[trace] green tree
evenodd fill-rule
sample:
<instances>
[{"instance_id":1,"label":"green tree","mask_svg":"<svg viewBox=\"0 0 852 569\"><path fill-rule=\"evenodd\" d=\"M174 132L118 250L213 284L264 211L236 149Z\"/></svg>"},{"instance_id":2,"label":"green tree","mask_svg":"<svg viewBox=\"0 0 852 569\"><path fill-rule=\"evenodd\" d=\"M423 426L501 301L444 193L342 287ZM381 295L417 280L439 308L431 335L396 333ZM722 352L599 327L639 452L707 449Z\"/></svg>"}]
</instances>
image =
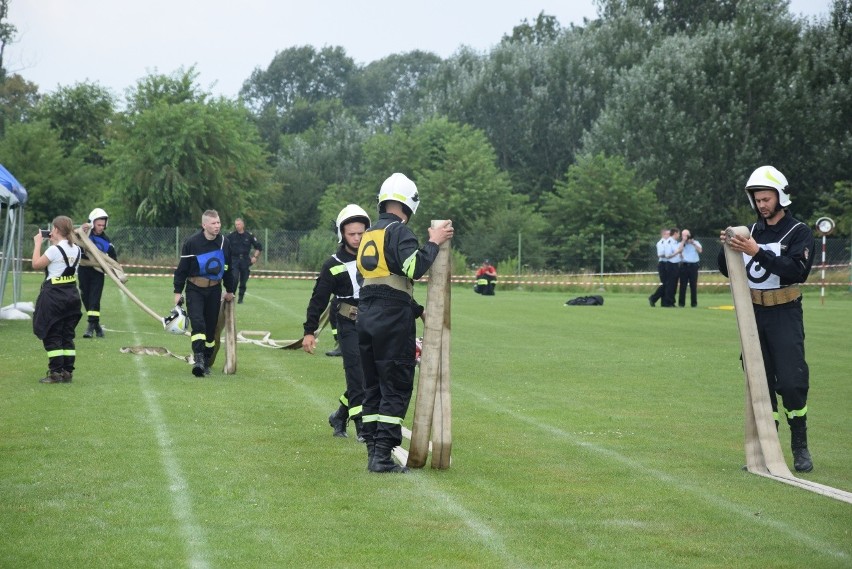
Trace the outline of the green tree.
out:
<instances>
[{"instance_id":1,"label":"green tree","mask_svg":"<svg viewBox=\"0 0 852 569\"><path fill-rule=\"evenodd\" d=\"M596 0L599 13L604 20L618 19L630 14L637 16L649 26L661 26L667 35L681 32L692 33L707 25L730 22L735 19L738 4L742 0L667 0L663 2L656 0Z\"/></svg>"},{"instance_id":2,"label":"green tree","mask_svg":"<svg viewBox=\"0 0 852 569\"><path fill-rule=\"evenodd\" d=\"M489 254L495 258L503 258L516 253L517 231L529 230L531 234L540 229L525 197L514 194L507 175L497 168L494 151L481 131L441 118L434 118L410 129L398 128L389 133L372 136L365 144L363 165L359 174L351 183L331 185L320 202L321 219L332 219L345 203L358 203L375 217L378 190L384 179L394 172L404 173L416 183L422 202L410 223L416 235L424 235L431 219L452 219L456 232L454 247L466 253L468 239L478 255L482 248L482 230L494 235L494 229L511 236L504 240L513 242L511 249L505 244L492 248ZM516 215L511 224L505 226L506 211L513 211Z\"/></svg>"},{"instance_id":3,"label":"green tree","mask_svg":"<svg viewBox=\"0 0 852 569\"><path fill-rule=\"evenodd\" d=\"M40 99L37 85L24 79L19 74L12 74L4 79L0 79L0 137L2 137L8 124L33 121L33 112Z\"/></svg>"},{"instance_id":4,"label":"green tree","mask_svg":"<svg viewBox=\"0 0 852 569\"><path fill-rule=\"evenodd\" d=\"M547 44L557 39L561 30L561 26L556 17L548 15L541 11L532 24L525 18L520 25L514 27L511 36L505 34L501 41L508 43L524 43Z\"/></svg>"},{"instance_id":5,"label":"green tree","mask_svg":"<svg viewBox=\"0 0 852 569\"><path fill-rule=\"evenodd\" d=\"M51 128L47 120L24 123L15 123L8 125L6 134L0 141L0 154L4 164L27 189L28 199L25 209L25 222L43 225L58 215L67 215L77 222L83 221L88 213L92 195L88 184L93 166L84 164L77 156L66 156L57 131Z\"/></svg>"},{"instance_id":6,"label":"green tree","mask_svg":"<svg viewBox=\"0 0 852 569\"><path fill-rule=\"evenodd\" d=\"M677 224L689 226L697 232L713 232L737 220L746 200L742 187L751 171L762 164L774 164L790 178L796 213L808 218L817 192L830 188L835 180L850 179L852 106L849 72L852 52L826 32L818 35L825 43L813 43L803 31L805 24L790 17L784 2L757 0L739 3L736 22L708 28L688 37L681 34L665 38L642 63L623 74L608 96L605 108L584 140L584 151L623 156L644 180L657 180L657 195Z\"/></svg>"},{"instance_id":7,"label":"green tree","mask_svg":"<svg viewBox=\"0 0 852 569\"><path fill-rule=\"evenodd\" d=\"M549 224L550 265L562 269L598 269L600 257L600 237L604 236L605 271L622 271L635 269L631 261L636 251L647 245L645 240L651 228L657 227L663 219L661 209L654 193L653 183L643 182L621 157L600 155L582 156L555 185L554 192L546 197L541 211Z\"/></svg>"},{"instance_id":8,"label":"green tree","mask_svg":"<svg viewBox=\"0 0 852 569\"><path fill-rule=\"evenodd\" d=\"M103 151L108 142L110 129L115 115L115 101L110 91L97 83L76 83L70 87L60 87L54 92L42 97L36 109L35 117L48 120L52 128L58 131L67 156L77 152L86 163L100 165L104 164Z\"/></svg>"},{"instance_id":9,"label":"green tree","mask_svg":"<svg viewBox=\"0 0 852 569\"><path fill-rule=\"evenodd\" d=\"M415 122L419 122L420 112L428 96L425 86L426 79L440 67L442 60L433 53L416 50L411 52L400 54L394 54L357 69L353 74L350 88L349 109L366 124L381 132L389 132L393 126L400 123L406 115L414 117Z\"/></svg>"},{"instance_id":10,"label":"green tree","mask_svg":"<svg viewBox=\"0 0 852 569\"><path fill-rule=\"evenodd\" d=\"M17 32L17 28L8 22L9 0L0 0L0 83L6 78L7 72L4 63L4 57L5 47L13 41Z\"/></svg>"},{"instance_id":11,"label":"green tree","mask_svg":"<svg viewBox=\"0 0 852 569\"><path fill-rule=\"evenodd\" d=\"M351 181L360 167L363 145L368 137L368 130L338 104L333 114L301 133L282 136L275 171L275 179L281 188L274 202L282 212L281 224L289 229L313 229L324 221L317 206L327 187Z\"/></svg>"},{"instance_id":12,"label":"green tree","mask_svg":"<svg viewBox=\"0 0 852 569\"><path fill-rule=\"evenodd\" d=\"M548 251L547 245L543 237L547 230L547 223L541 214L528 204L521 204L496 210L486 218L478 218L471 223L460 244L466 256L477 264L486 258L498 263L510 260L517 262L519 239L521 248L521 260L524 265L538 269L545 267L547 263ZM512 270L517 270L513 263Z\"/></svg>"},{"instance_id":13,"label":"green tree","mask_svg":"<svg viewBox=\"0 0 852 569\"><path fill-rule=\"evenodd\" d=\"M239 92L246 104L254 113L262 139L266 142L273 153L278 151L279 138L282 134L301 132L312 125L296 122L301 125L297 131L288 123L290 114L296 110L298 105L309 107L321 101L337 99L346 102L349 93L351 76L356 67L354 61L347 55L342 47L325 47L319 50L309 46L293 47L277 53L265 70L256 67Z\"/></svg>"},{"instance_id":14,"label":"green tree","mask_svg":"<svg viewBox=\"0 0 852 569\"><path fill-rule=\"evenodd\" d=\"M543 14L539 16L540 31L517 31L517 38L507 39L486 55L481 56L469 50L459 51L430 81L438 110L452 119L483 130L496 151L500 168L508 172L516 191L529 196L533 203L552 189L552 185L574 161L584 133L593 123L602 108L607 93L621 71L642 61L655 41L654 32L632 12L622 18L592 22L585 28L560 29L556 21Z\"/></svg>"},{"instance_id":15,"label":"green tree","mask_svg":"<svg viewBox=\"0 0 852 569\"><path fill-rule=\"evenodd\" d=\"M114 198L133 221L152 226L195 225L204 209L213 208L225 219L241 215L254 225L277 218L273 207L266 156L247 110L238 103L223 98L213 99L193 88L187 97L173 98L171 90L157 91L163 95L159 100L148 92L149 85L171 83L159 77L150 77L140 82L134 101L145 101L141 107L132 108L115 143L108 148L108 156L113 162L113 187L117 189Z\"/></svg>"},{"instance_id":16,"label":"green tree","mask_svg":"<svg viewBox=\"0 0 852 569\"><path fill-rule=\"evenodd\" d=\"M138 81L135 88L131 90L127 97L127 111L130 116L141 113L163 103L170 105L175 105L186 102L196 102L203 103L209 98L209 94L200 90L197 84L198 73L194 66L187 69L181 68L169 75L161 74L150 74Z\"/></svg>"}]
</instances>

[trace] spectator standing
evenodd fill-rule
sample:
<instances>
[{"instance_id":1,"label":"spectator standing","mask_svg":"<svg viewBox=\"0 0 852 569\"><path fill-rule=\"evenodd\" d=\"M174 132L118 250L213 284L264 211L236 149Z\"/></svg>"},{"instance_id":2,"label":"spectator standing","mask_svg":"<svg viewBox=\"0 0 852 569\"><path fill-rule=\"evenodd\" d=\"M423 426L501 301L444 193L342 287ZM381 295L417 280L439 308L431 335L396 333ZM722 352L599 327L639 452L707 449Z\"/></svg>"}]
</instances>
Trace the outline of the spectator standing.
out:
<instances>
[{"instance_id":1,"label":"spectator standing","mask_svg":"<svg viewBox=\"0 0 852 569\"><path fill-rule=\"evenodd\" d=\"M664 294L661 306L666 307L676 307L675 300L676 295L680 269L681 255L679 249L680 231L677 227L670 230L670 235L666 242L664 249L666 260L666 269Z\"/></svg>"},{"instance_id":2,"label":"spectator standing","mask_svg":"<svg viewBox=\"0 0 852 569\"><path fill-rule=\"evenodd\" d=\"M682 231L682 239L680 247L682 261L680 265L679 278L679 288L678 303L679 307L685 307L686 293L687 285L689 286L690 292L691 307L697 307L697 287L700 258L699 256L703 249L699 241L695 240L691 233L687 228Z\"/></svg>"},{"instance_id":3,"label":"spectator standing","mask_svg":"<svg viewBox=\"0 0 852 569\"><path fill-rule=\"evenodd\" d=\"M666 244L671 234L671 229L665 228L660 230L660 238L656 245L656 249L658 260L658 273L660 284L652 295L649 296L649 303L652 307L656 306L656 302L664 297L666 279L668 264L665 251Z\"/></svg>"},{"instance_id":4,"label":"spectator standing","mask_svg":"<svg viewBox=\"0 0 852 569\"><path fill-rule=\"evenodd\" d=\"M82 265L78 270L78 275L82 300L87 316L87 328L82 338L91 338L95 335L100 338L104 337L104 332L100 322L100 307L105 278L104 273L98 267ZM109 217L106 211L101 208L95 208L89 214L88 223L83 224L82 230L89 233L89 238L98 250L113 260L117 260L117 253L112 243L105 233ZM88 260L88 255L83 251L82 258Z\"/></svg>"},{"instance_id":5,"label":"spectator standing","mask_svg":"<svg viewBox=\"0 0 852 569\"><path fill-rule=\"evenodd\" d=\"M233 270L239 281L238 292L238 304L243 304L251 266L257 263L263 248L258 239L251 233L245 230L244 220L238 217L235 221L235 230L228 235L231 251L231 256L233 264Z\"/></svg>"},{"instance_id":6,"label":"spectator standing","mask_svg":"<svg viewBox=\"0 0 852 569\"><path fill-rule=\"evenodd\" d=\"M34 248L31 261L33 270L45 270L45 277L35 304L33 319L33 332L42 342L48 357L48 372L39 381L43 383L70 383L75 369L76 353L74 340L76 327L82 316L80 295L77 286L77 270L82 254L81 248L74 243L72 220L65 216L57 216L53 221L50 230L43 230L47 235L43 235L41 229L34 237ZM40 251L45 236L51 242L43 255Z\"/></svg>"}]
</instances>

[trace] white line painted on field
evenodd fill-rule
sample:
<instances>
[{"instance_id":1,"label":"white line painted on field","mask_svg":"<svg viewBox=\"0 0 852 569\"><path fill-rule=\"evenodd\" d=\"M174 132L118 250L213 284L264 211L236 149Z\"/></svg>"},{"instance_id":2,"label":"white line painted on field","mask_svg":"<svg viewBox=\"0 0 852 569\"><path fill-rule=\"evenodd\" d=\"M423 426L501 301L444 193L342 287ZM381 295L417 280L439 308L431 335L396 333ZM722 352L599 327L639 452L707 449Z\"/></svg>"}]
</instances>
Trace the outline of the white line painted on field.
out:
<instances>
[{"instance_id":1,"label":"white line painted on field","mask_svg":"<svg viewBox=\"0 0 852 569\"><path fill-rule=\"evenodd\" d=\"M514 555L507 549L503 537L496 531L459 503L457 499L436 488L429 477L414 475L406 476L406 480L410 480L417 485L423 496L427 497L432 504L436 504L453 516L459 519L476 535L486 548L502 560L505 567L515 569L524 569L529 566Z\"/></svg>"},{"instance_id":2,"label":"white line painted on field","mask_svg":"<svg viewBox=\"0 0 852 569\"><path fill-rule=\"evenodd\" d=\"M812 550L841 559L848 559L849 555L844 551L835 549L831 545L816 539L783 522L755 516L752 508L747 508L708 492L702 487L691 484L666 472L651 468L629 457L600 445L578 439L576 434L533 419L526 415L513 412L497 405L480 393L461 386L457 383L452 387L463 391L497 413L510 416L516 421L526 423L559 439L622 464L634 471L668 484L681 490L696 495L718 508L738 515L750 521L762 524L790 536L795 542L807 544Z\"/></svg>"},{"instance_id":3,"label":"white line painted on field","mask_svg":"<svg viewBox=\"0 0 852 569\"><path fill-rule=\"evenodd\" d=\"M458 499L440 490L427 477L416 474L408 476L402 475L376 475L380 476L400 476L405 480L416 484L422 493L432 499L425 502L438 505L444 510L460 520L477 536L484 546L502 560L505 567L513 569L525 569L528 565L508 551L503 538L500 534L459 503ZM322 409L329 406L328 398L319 396L314 389L289 377L283 379L294 387L300 390L313 406Z\"/></svg>"},{"instance_id":4,"label":"white line painted on field","mask_svg":"<svg viewBox=\"0 0 852 569\"><path fill-rule=\"evenodd\" d=\"M155 433L165 473L168 480L172 512L178 523L186 545L188 566L194 569L208 569L208 546L202 529L195 520L187 482L173 450L173 443L168 431L168 427L159 404L156 390L150 384L148 371L143 358L134 358L139 374L139 386L147 402L149 417ZM120 295L126 313L129 308L126 295ZM140 338L134 332L134 342L139 344Z\"/></svg>"}]
</instances>

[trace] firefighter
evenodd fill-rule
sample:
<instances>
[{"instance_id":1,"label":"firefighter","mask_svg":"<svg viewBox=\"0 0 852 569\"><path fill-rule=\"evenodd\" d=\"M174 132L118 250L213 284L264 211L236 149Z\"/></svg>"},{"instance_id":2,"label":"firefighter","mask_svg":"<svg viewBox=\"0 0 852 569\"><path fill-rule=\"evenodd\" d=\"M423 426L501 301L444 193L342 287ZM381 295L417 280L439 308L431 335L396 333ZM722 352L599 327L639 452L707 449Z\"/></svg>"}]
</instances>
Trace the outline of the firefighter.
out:
<instances>
[{"instance_id":1,"label":"firefighter","mask_svg":"<svg viewBox=\"0 0 852 569\"><path fill-rule=\"evenodd\" d=\"M214 210L206 210L202 216L202 229L188 238L183 244L180 258L173 279L175 304L179 305L184 290L191 327L191 340L194 362L192 374L198 378L210 374L209 362L212 357L215 344L215 333L221 301L229 302L233 301L236 288L236 280L230 267L231 257L228 240L221 233L221 223L218 213ZM224 296L222 292L223 281L225 288Z\"/></svg>"},{"instance_id":2,"label":"firefighter","mask_svg":"<svg viewBox=\"0 0 852 569\"><path fill-rule=\"evenodd\" d=\"M104 332L100 322L100 306L105 278L104 272L92 266L81 265L78 271L78 275L83 306L85 307L88 324L82 338L91 338L95 335L100 338L104 338ZM108 214L101 208L95 208L89 213L88 223L82 225L83 232L89 231L89 238L98 250L113 260L117 260L116 250L105 232L109 218ZM88 261L88 255L83 251L83 259Z\"/></svg>"},{"instance_id":3,"label":"firefighter","mask_svg":"<svg viewBox=\"0 0 852 569\"><path fill-rule=\"evenodd\" d=\"M787 209L792 203L788 195L788 182L784 175L772 166L761 166L751 174L745 188L748 199L759 219L750 227L750 236L727 238L724 230L719 238L733 250L742 253L749 284L773 410L777 428L780 418L777 396L780 395L791 432L791 445L794 467L797 472L811 472L813 465L807 442L807 399L809 387L809 369L804 357L804 335L802 297L799 285L807 280L813 262L814 238L809 227L792 216ZM723 249L718 256L719 269L724 275L729 276Z\"/></svg>"},{"instance_id":4,"label":"firefighter","mask_svg":"<svg viewBox=\"0 0 852 569\"><path fill-rule=\"evenodd\" d=\"M34 249L31 261L33 270L45 270L45 276L35 306L33 318L33 332L41 340L47 353L49 366L47 374L38 381L42 383L71 383L77 355L74 340L76 327L82 316L80 295L77 286L77 270L81 257L81 248L74 243L72 220L65 216L58 216L53 221L50 230L41 230L34 237ZM41 247L45 237L49 238L50 245L42 255Z\"/></svg>"},{"instance_id":5,"label":"firefighter","mask_svg":"<svg viewBox=\"0 0 852 569\"><path fill-rule=\"evenodd\" d=\"M495 268L488 259L485 259L480 267L475 273L476 283L474 289L476 293L484 295L494 295L497 274Z\"/></svg>"},{"instance_id":6,"label":"firefighter","mask_svg":"<svg viewBox=\"0 0 852 569\"><path fill-rule=\"evenodd\" d=\"M356 256L363 234L371 222L368 214L359 205L349 204L340 211L336 220L336 228L339 246L337 251L324 262L316 281L308 307L304 329L303 350L312 355L316 347L315 333L318 329L320 316L327 306L332 295L331 312L337 316L337 340L342 354L346 388L339 400L340 406L328 418L335 437L347 437L346 427L350 419L354 422L358 441L364 442L362 431L363 374L358 343L358 336L355 323L358 313L360 285L357 281Z\"/></svg>"},{"instance_id":7,"label":"firefighter","mask_svg":"<svg viewBox=\"0 0 852 569\"><path fill-rule=\"evenodd\" d=\"M407 411L412 393L415 367L416 339L415 319L422 316L423 308L413 300L413 281L423 276L434 262L441 244L453 237L453 229L449 221L445 226L428 229L429 240L421 247L407 224L418 208L420 201L415 183L401 173L395 173L383 182L378 195L379 218L362 237L357 256L357 268L363 278L356 326L364 376L363 433L368 453L368 470L372 472L408 472L408 468L396 464L391 457L392 449L402 442L401 425Z\"/></svg>"}]
</instances>

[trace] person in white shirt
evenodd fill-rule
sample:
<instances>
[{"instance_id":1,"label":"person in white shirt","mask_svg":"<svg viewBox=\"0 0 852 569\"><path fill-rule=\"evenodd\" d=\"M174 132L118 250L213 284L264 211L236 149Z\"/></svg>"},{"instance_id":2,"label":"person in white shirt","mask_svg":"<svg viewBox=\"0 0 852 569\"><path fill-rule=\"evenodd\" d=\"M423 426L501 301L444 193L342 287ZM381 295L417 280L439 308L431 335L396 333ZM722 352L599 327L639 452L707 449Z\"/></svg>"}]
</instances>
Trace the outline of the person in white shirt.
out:
<instances>
[{"instance_id":1,"label":"person in white shirt","mask_svg":"<svg viewBox=\"0 0 852 569\"><path fill-rule=\"evenodd\" d=\"M77 355L74 340L76 327L82 316L82 304L77 284L77 270L81 256L81 248L74 243L72 220L66 216L58 216L53 221L49 230L40 230L34 237L34 248L31 262L34 270L45 270L45 278L35 305L33 320L33 332L42 341L48 356L48 373L39 381L43 383L71 383ZM49 238L50 245L42 255L41 249L45 237Z\"/></svg>"},{"instance_id":2,"label":"person in white shirt","mask_svg":"<svg viewBox=\"0 0 852 569\"><path fill-rule=\"evenodd\" d=\"M650 306L654 307L657 301L663 298L665 290L667 263L665 255L665 246L670 236L670 229L666 228L660 230L660 239L656 245L656 250L658 258L658 272L660 284L652 295L649 296L649 302Z\"/></svg>"},{"instance_id":3,"label":"person in white shirt","mask_svg":"<svg viewBox=\"0 0 852 569\"><path fill-rule=\"evenodd\" d=\"M678 307L685 307L687 285L689 286L690 294L691 307L697 307L697 286L699 266L699 255L703 250L699 241L695 240L691 233L687 228L682 231L682 240L679 248L681 252L682 260L680 265L679 278L679 284Z\"/></svg>"},{"instance_id":4,"label":"person in white shirt","mask_svg":"<svg viewBox=\"0 0 852 569\"><path fill-rule=\"evenodd\" d=\"M678 250L680 237L680 230L672 227L670 236L666 242L664 248L664 252L667 263L664 294L662 300L661 306L666 307L675 307L675 298L679 276L681 257L680 251Z\"/></svg>"}]
</instances>

